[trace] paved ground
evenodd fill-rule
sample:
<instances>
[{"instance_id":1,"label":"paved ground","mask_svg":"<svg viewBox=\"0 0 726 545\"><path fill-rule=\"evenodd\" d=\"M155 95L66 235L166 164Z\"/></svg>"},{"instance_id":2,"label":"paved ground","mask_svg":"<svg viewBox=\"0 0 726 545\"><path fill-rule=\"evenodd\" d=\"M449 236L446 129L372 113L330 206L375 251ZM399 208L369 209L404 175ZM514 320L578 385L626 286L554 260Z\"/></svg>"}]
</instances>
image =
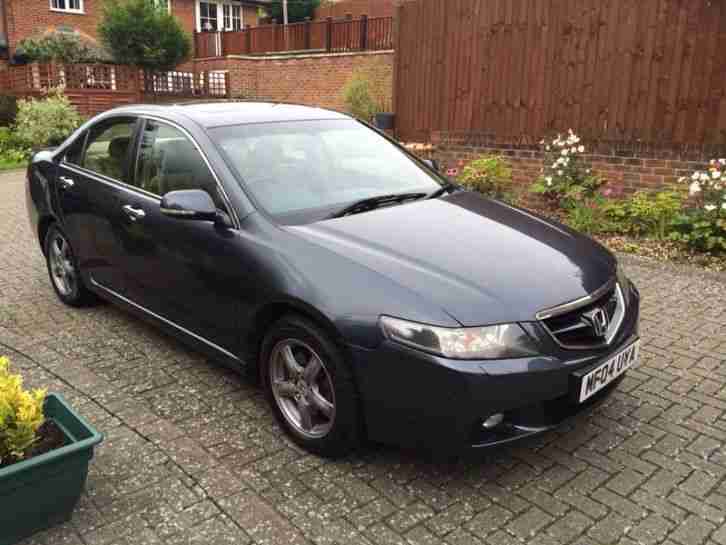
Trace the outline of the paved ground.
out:
<instances>
[{"instance_id":1,"label":"paved ground","mask_svg":"<svg viewBox=\"0 0 726 545\"><path fill-rule=\"evenodd\" d=\"M282 437L259 390L121 311L108 305L86 310L63 308L51 290L41 255L26 219L22 174L0 174L0 352L9 354L31 382L62 393L107 436L93 463L87 491L71 523L38 536L32 543L107 545L262 543L424 544L621 544L726 545L726 278L628 260L628 269L644 295L642 330L645 343L640 366L630 373L608 404L531 443L481 455L478 459L449 464L421 461L421 455L373 445L345 461L330 462L302 453Z\"/></svg>"}]
</instances>

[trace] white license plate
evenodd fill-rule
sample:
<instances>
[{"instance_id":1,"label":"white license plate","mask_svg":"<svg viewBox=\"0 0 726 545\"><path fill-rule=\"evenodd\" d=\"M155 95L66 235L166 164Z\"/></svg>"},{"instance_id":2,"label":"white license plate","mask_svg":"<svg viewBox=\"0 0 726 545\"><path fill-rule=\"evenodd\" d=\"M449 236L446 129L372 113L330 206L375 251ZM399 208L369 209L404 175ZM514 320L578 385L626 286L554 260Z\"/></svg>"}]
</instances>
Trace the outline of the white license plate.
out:
<instances>
[{"instance_id":1,"label":"white license plate","mask_svg":"<svg viewBox=\"0 0 726 545\"><path fill-rule=\"evenodd\" d=\"M636 363L639 353L640 341L638 340L624 349L620 352L606 361L595 369L582 377L580 385L579 402L583 402L601 390L618 377L624 373Z\"/></svg>"}]
</instances>

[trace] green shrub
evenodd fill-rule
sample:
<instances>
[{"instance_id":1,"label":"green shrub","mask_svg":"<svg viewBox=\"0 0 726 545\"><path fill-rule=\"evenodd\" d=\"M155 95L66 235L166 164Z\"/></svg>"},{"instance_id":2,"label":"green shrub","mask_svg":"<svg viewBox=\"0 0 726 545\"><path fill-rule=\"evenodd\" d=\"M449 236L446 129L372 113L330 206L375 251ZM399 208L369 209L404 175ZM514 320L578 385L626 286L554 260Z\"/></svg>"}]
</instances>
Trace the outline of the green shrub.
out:
<instances>
[{"instance_id":1,"label":"green shrub","mask_svg":"<svg viewBox=\"0 0 726 545\"><path fill-rule=\"evenodd\" d=\"M374 97L371 89L372 85L370 80L366 75L356 72L346 84L343 90L343 98L348 112L355 117L365 121L370 122L375 114L382 111L381 106Z\"/></svg>"},{"instance_id":2,"label":"green shrub","mask_svg":"<svg viewBox=\"0 0 726 545\"><path fill-rule=\"evenodd\" d=\"M138 66L144 69L155 71L171 70L189 58L192 48L191 37L183 28L177 18L170 14L167 9L151 0L108 0L104 8L102 19L98 27L98 33L103 43L108 49L117 63Z\"/></svg>"},{"instance_id":3,"label":"green shrub","mask_svg":"<svg viewBox=\"0 0 726 545\"><path fill-rule=\"evenodd\" d=\"M585 147L580 143L581 139L570 129L567 136L558 135L550 141L542 140L545 155L543 173L531 187L530 191L542 195L553 204L566 209L572 207L579 201L588 201L594 197L604 182L601 178L592 175L590 170L585 168L582 162L582 155L585 151Z\"/></svg>"},{"instance_id":4,"label":"green shrub","mask_svg":"<svg viewBox=\"0 0 726 545\"><path fill-rule=\"evenodd\" d=\"M589 235L618 232L618 226L608 214L608 207L612 204L599 194L592 197L573 202L571 206L566 210L566 217L565 222L574 229Z\"/></svg>"},{"instance_id":5,"label":"green shrub","mask_svg":"<svg viewBox=\"0 0 726 545\"><path fill-rule=\"evenodd\" d=\"M671 239L681 242L696 250L717 253L726 252L726 158L711 159L707 171L697 171L689 178L680 178L681 183L689 183L689 193L693 200L695 208L679 216L674 223L674 231L671 235Z\"/></svg>"},{"instance_id":6,"label":"green shrub","mask_svg":"<svg viewBox=\"0 0 726 545\"><path fill-rule=\"evenodd\" d=\"M55 32L38 37L31 37L21 40L18 44L17 53L24 56L30 62L50 62L75 63L102 62L110 59L109 54L102 49L82 39L77 35L66 32Z\"/></svg>"},{"instance_id":7,"label":"green shrub","mask_svg":"<svg viewBox=\"0 0 726 545\"><path fill-rule=\"evenodd\" d=\"M0 94L0 127L8 127L14 123L17 113L17 98L13 95L6 95Z\"/></svg>"},{"instance_id":8,"label":"green shrub","mask_svg":"<svg viewBox=\"0 0 726 545\"><path fill-rule=\"evenodd\" d=\"M23 459L37 439L37 431L44 421L43 407L46 394L45 390L28 391L23 388L22 376L9 372L10 361L5 357L0 357L0 465L8 462L12 463Z\"/></svg>"},{"instance_id":9,"label":"green shrub","mask_svg":"<svg viewBox=\"0 0 726 545\"><path fill-rule=\"evenodd\" d=\"M611 201L604 205L605 214L612 224L616 226L618 232L640 236L654 237L662 241L667 237L673 223L682 209L684 201L684 195L675 191L667 191L655 192L639 191L627 200Z\"/></svg>"},{"instance_id":10,"label":"green shrub","mask_svg":"<svg viewBox=\"0 0 726 545\"><path fill-rule=\"evenodd\" d=\"M14 129L14 135L18 148L26 150L48 146L54 146L59 144L73 132L82 122L81 116L62 92L52 89L45 98L21 100L18 103L18 112Z\"/></svg>"},{"instance_id":11,"label":"green shrub","mask_svg":"<svg viewBox=\"0 0 726 545\"><path fill-rule=\"evenodd\" d=\"M512 200L511 188L512 182L512 171L508 163L503 157L497 156L482 156L466 165L463 169L458 177L458 181L463 185L493 198L508 201Z\"/></svg>"},{"instance_id":12,"label":"green shrub","mask_svg":"<svg viewBox=\"0 0 726 545\"><path fill-rule=\"evenodd\" d=\"M673 231L670 235L671 239L682 243L695 250L716 253L726 252L726 217L718 217L702 210L694 210L677 217L673 224Z\"/></svg>"}]
</instances>

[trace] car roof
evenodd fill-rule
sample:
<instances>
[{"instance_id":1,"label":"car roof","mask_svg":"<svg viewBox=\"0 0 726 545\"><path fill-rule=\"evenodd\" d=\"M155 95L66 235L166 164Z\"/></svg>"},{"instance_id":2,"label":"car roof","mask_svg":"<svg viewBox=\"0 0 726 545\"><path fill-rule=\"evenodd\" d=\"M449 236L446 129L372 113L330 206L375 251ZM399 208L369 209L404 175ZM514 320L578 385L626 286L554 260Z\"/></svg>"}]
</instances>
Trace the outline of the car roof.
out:
<instances>
[{"instance_id":1,"label":"car roof","mask_svg":"<svg viewBox=\"0 0 726 545\"><path fill-rule=\"evenodd\" d=\"M182 104L158 105L143 104L119 107L107 112L109 114L116 114L153 115L178 121L182 118L190 119L196 123L206 128L257 123L266 123L290 121L351 119L347 115L325 109L292 104L264 102L224 101L222 102L197 102Z\"/></svg>"}]
</instances>

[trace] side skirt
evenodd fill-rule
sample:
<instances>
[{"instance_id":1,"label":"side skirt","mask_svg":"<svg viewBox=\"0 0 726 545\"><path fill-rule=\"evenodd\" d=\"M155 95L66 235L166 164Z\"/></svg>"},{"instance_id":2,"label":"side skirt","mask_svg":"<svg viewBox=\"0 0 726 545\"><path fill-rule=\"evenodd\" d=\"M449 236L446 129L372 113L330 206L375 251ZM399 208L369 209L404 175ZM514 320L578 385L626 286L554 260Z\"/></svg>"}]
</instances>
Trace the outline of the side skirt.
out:
<instances>
[{"instance_id":1,"label":"side skirt","mask_svg":"<svg viewBox=\"0 0 726 545\"><path fill-rule=\"evenodd\" d=\"M199 335L140 305L113 290L100 284L90 276L90 287L101 297L124 308L148 322L161 327L164 331L193 348L206 354L227 367L242 374L247 374L251 367L244 361L225 349Z\"/></svg>"}]
</instances>

